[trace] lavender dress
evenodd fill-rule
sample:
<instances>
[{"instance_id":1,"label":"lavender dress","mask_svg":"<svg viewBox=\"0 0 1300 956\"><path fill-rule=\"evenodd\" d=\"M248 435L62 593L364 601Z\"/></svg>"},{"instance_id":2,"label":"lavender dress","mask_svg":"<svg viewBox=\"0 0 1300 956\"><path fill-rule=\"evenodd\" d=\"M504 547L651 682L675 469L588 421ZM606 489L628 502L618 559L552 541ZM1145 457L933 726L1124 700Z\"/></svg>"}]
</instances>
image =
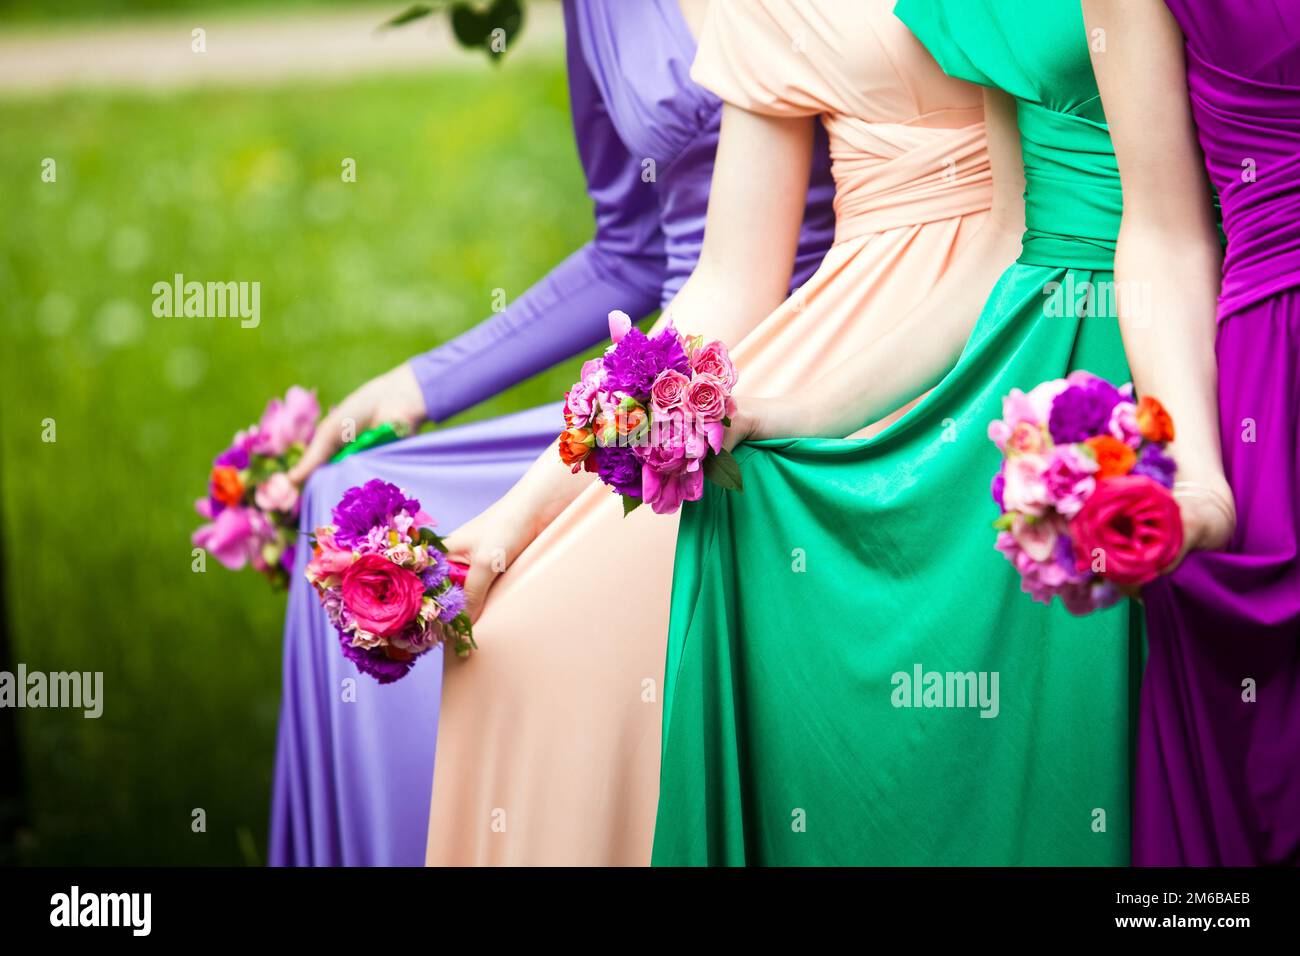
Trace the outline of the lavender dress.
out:
<instances>
[{"instance_id":1,"label":"lavender dress","mask_svg":"<svg viewBox=\"0 0 1300 956\"><path fill-rule=\"evenodd\" d=\"M618 308L640 317L667 303L693 269L700 250L720 117L720 101L688 78L696 45L675 0L643 0L635 5L566 0L567 60L574 129L596 216L596 236L499 315L413 361L431 419L440 421L604 339L609 311ZM272 803L270 862L274 865L422 865L424 858L443 655L427 654L404 681L381 687L343 658L338 643L301 571L307 555L300 546L286 619L283 693ZM377 476L406 488L449 530L493 503L553 440L563 419L558 403L485 422L429 433L352 457L315 473L303 493L302 528L323 524L345 488ZM793 282L797 286L817 267L834 234L833 197L825 142L820 130Z\"/></svg>"},{"instance_id":2,"label":"lavender dress","mask_svg":"<svg viewBox=\"0 0 1300 956\"><path fill-rule=\"evenodd\" d=\"M1211 180L1219 193L1227 239L1217 341L1222 452L1238 510L1237 530L1226 552L1193 554L1171 578L1147 590L1150 655L1142 691L1134 828L1134 863L1141 865L1300 865L1300 0L1166 0L1185 34L1188 81L1193 111Z\"/></svg>"}]
</instances>

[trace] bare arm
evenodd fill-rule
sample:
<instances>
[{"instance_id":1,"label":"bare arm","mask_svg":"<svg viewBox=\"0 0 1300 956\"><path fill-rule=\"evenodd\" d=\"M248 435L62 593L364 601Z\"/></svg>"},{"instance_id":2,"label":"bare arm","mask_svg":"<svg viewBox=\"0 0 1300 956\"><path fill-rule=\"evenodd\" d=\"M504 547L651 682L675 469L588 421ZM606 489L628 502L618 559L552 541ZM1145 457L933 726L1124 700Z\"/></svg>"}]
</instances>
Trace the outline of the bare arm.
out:
<instances>
[{"instance_id":1,"label":"bare arm","mask_svg":"<svg viewBox=\"0 0 1300 956\"><path fill-rule=\"evenodd\" d=\"M725 104L709 202L702 253L696 269L660 319L660 326L671 318L680 330L734 344L786 299L805 207L812 152L813 117L770 117ZM497 504L447 538L451 556L471 563L466 586L471 617L478 617L493 579L594 480L588 475L574 476L561 464L557 446L552 445Z\"/></svg>"},{"instance_id":2,"label":"bare arm","mask_svg":"<svg viewBox=\"0 0 1300 956\"><path fill-rule=\"evenodd\" d=\"M728 440L733 443L742 439L799 436L844 437L901 406L934 385L955 363L994 284L1019 253L1024 224L1024 181L1014 103L1005 93L990 90L985 93L986 119L994 192L990 213L959 258L921 303L901 317L875 344L840 363L794 400L739 397L740 419Z\"/></svg>"},{"instance_id":3,"label":"bare arm","mask_svg":"<svg viewBox=\"0 0 1300 956\"><path fill-rule=\"evenodd\" d=\"M1093 51L1092 58L1119 165L1124 205L1115 266L1122 335L1137 391L1157 397L1169 410L1177 429L1170 451L1176 461L1189 548L1222 546L1231 532L1232 498L1222 469L1217 411L1216 302L1220 284L1221 252L1203 157L1197 140L1187 92L1182 33L1163 0L1083 0L1087 30L1104 30L1104 52ZM1181 482L1189 482L1185 498Z\"/></svg>"}]
</instances>

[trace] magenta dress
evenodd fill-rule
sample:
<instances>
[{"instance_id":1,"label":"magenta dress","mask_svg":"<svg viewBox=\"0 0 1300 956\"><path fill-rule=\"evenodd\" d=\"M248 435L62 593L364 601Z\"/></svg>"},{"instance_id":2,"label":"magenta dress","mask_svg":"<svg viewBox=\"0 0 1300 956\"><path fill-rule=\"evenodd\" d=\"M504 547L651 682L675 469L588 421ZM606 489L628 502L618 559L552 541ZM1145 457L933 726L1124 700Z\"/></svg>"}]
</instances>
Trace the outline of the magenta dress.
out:
<instances>
[{"instance_id":1,"label":"magenta dress","mask_svg":"<svg viewBox=\"0 0 1300 956\"><path fill-rule=\"evenodd\" d=\"M1300 0L1166 0L1185 33L1189 93L1209 174L1220 198L1227 241L1217 339L1222 450L1238 513L1237 530L1226 552L1193 554L1172 577L1147 589L1150 651L1141 698L1134 824L1134 862L1139 865L1229 865L1300 864L1300 334Z\"/></svg>"},{"instance_id":2,"label":"magenta dress","mask_svg":"<svg viewBox=\"0 0 1300 956\"><path fill-rule=\"evenodd\" d=\"M642 317L669 301L693 270L699 254L719 129L720 101L688 78L696 46L675 0L648 0L626 5L587 0L565 0L567 63L574 130L595 211L596 236L500 314L413 361L431 420L441 421L564 359L595 346L607 336L607 313L614 308ZM272 865L420 865L424 864L443 655L427 654L404 680L381 687L343 658L338 642L301 572L306 560L305 538L301 538L285 627L283 690L274 779L269 859ZM560 431L563 417L558 403L506 417L428 433L348 458L313 474L303 493L302 529L323 523L345 489L375 476L396 483L420 499L446 532L481 511L511 486ZM826 141L819 127L807 206L795 267L794 286L814 272L834 237L833 195Z\"/></svg>"}]
</instances>

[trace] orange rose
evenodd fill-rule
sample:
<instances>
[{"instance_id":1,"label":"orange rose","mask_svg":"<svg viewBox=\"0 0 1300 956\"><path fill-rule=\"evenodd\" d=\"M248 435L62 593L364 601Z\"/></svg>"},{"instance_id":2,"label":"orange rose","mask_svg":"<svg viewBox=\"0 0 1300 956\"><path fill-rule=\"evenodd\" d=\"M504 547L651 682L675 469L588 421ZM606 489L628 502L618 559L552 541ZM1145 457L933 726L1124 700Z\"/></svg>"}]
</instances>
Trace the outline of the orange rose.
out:
<instances>
[{"instance_id":1,"label":"orange rose","mask_svg":"<svg viewBox=\"0 0 1300 956\"><path fill-rule=\"evenodd\" d=\"M1140 434L1148 441L1157 442L1170 442L1174 440L1175 434L1172 419L1162 404L1155 398L1145 395L1137 402L1136 417Z\"/></svg>"},{"instance_id":2,"label":"orange rose","mask_svg":"<svg viewBox=\"0 0 1300 956\"><path fill-rule=\"evenodd\" d=\"M565 430L561 435L559 448L562 461L567 465L573 467L584 461L590 453L594 444L593 433L587 428L571 428Z\"/></svg>"},{"instance_id":3,"label":"orange rose","mask_svg":"<svg viewBox=\"0 0 1300 956\"><path fill-rule=\"evenodd\" d=\"M1133 448L1124 442L1110 435L1104 435L1087 439L1084 444L1091 449L1097 461L1099 468L1094 477L1100 479L1123 476L1128 474L1136 464L1137 456Z\"/></svg>"},{"instance_id":4,"label":"orange rose","mask_svg":"<svg viewBox=\"0 0 1300 956\"><path fill-rule=\"evenodd\" d=\"M618 430L623 436L634 433L646 423L646 414L643 408L635 407L625 412L621 411L616 414L616 422Z\"/></svg>"},{"instance_id":5,"label":"orange rose","mask_svg":"<svg viewBox=\"0 0 1300 956\"><path fill-rule=\"evenodd\" d=\"M210 481L210 494L219 502L229 507L237 506L242 500L245 490L239 475L238 469L232 466L215 466L212 470Z\"/></svg>"}]
</instances>

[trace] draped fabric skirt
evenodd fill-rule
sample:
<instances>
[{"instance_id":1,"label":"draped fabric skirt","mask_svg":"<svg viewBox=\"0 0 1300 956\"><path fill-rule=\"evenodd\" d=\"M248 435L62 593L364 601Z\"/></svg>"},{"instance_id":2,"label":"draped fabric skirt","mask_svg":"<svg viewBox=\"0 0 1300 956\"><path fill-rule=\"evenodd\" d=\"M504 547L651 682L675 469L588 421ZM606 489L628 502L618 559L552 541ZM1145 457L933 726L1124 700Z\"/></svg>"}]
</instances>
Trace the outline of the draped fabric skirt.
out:
<instances>
[{"instance_id":1,"label":"draped fabric skirt","mask_svg":"<svg viewBox=\"0 0 1300 956\"><path fill-rule=\"evenodd\" d=\"M907 415L871 439L778 439L741 446L737 454L745 483L742 494L707 486L703 500L684 507L676 559L666 672L661 785L653 852L655 865L908 865L1125 864L1129 861L1132 715L1141 656L1140 617L1129 602L1080 619L1030 600L1011 565L994 549L996 508L988 490L1001 455L985 433L1006 394L1083 368L1119 383L1129 379L1116 319L1078 315L1072 300L1056 315L1044 290L1112 279L1109 273L1016 264L997 285L957 366Z\"/></svg>"},{"instance_id":2,"label":"draped fabric skirt","mask_svg":"<svg viewBox=\"0 0 1300 956\"><path fill-rule=\"evenodd\" d=\"M1143 865L1300 865L1300 290L1291 289L1240 310L1221 321L1217 343L1222 451L1237 510L1237 531L1225 552L1192 554L1172 577L1147 589L1150 658L1143 686L1136 788L1134 862Z\"/></svg>"},{"instance_id":3,"label":"draped fabric skirt","mask_svg":"<svg viewBox=\"0 0 1300 956\"><path fill-rule=\"evenodd\" d=\"M560 405L548 405L513 415L424 434L358 454L314 472L304 491L298 554L290 590L284 639L283 688L274 777L269 861L273 865L419 865L423 864L441 685L442 654L423 655L407 677L382 687L343 657L338 640L302 572L309 555L306 533L329 521L331 510L347 488L377 477L398 485L420 500L445 533L484 509L508 489L554 438L562 418Z\"/></svg>"}]
</instances>

